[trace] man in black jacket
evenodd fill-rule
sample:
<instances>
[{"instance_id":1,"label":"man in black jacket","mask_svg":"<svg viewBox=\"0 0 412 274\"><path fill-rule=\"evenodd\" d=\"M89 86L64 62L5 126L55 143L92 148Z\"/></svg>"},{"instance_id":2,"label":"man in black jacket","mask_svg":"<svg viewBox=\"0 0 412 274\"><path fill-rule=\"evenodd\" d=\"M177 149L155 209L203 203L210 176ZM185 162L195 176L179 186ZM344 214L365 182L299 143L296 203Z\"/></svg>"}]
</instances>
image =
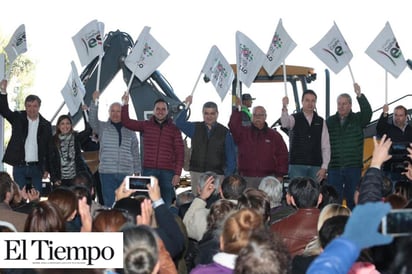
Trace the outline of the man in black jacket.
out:
<instances>
[{"instance_id":1,"label":"man in black jacket","mask_svg":"<svg viewBox=\"0 0 412 274\"><path fill-rule=\"evenodd\" d=\"M13 166L13 179L18 183L21 188L25 187L30 182L40 193L42 189L42 179L46 179L49 174L48 148L52 134L51 123L39 114L39 110L41 105L41 101L39 97L35 95L28 95L25 100L25 111L11 111L8 104L7 95L7 80L0 81L0 114L12 125L12 135L3 158L3 162Z\"/></svg>"},{"instance_id":2,"label":"man in black jacket","mask_svg":"<svg viewBox=\"0 0 412 274\"><path fill-rule=\"evenodd\" d=\"M383 111L378 121L376 129L377 131L377 135L381 137L385 134L392 140L392 146L389 152L392 156L392 158L384 163L383 167L384 175L390 178L394 185L398 181L407 179L402 177L401 173L405 171L406 165L408 160L407 155L408 154L407 149L412 141L412 127L409 125L407 117L407 109L401 105L395 106L393 114L393 118L389 120L388 110L389 112L389 107L386 103L383 107Z\"/></svg>"}]
</instances>

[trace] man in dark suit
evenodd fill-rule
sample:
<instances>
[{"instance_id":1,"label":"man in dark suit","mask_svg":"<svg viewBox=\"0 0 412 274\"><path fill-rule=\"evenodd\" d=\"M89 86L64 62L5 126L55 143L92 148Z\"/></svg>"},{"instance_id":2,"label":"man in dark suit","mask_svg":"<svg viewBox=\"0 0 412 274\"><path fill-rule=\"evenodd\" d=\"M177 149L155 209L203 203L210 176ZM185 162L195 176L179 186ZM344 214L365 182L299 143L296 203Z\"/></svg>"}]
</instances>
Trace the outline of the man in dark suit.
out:
<instances>
[{"instance_id":1,"label":"man in dark suit","mask_svg":"<svg viewBox=\"0 0 412 274\"><path fill-rule=\"evenodd\" d=\"M13 166L13 178L19 185L22 189L26 184L31 183L40 193L42 189L42 179L46 179L49 175L48 156L48 149L52 134L51 124L38 113L41 105L41 101L39 97L35 95L28 95L25 100L25 111L13 111L9 109L7 94L7 80L0 81L0 114L12 125L12 135L3 158L3 162Z\"/></svg>"}]
</instances>

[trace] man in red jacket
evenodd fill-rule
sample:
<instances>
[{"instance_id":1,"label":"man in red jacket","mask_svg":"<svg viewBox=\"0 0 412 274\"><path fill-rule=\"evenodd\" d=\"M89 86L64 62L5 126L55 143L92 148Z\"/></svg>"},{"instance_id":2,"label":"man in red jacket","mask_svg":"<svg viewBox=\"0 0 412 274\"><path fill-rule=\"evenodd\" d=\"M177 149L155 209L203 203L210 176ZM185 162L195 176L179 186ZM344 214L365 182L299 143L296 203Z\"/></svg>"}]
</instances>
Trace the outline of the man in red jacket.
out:
<instances>
[{"instance_id":1,"label":"man in red jacket","mask_svg":"<svg viewBox=\"0 0 412 274\"><path fill-rule=\"evenodd\" d=\"M281 135L276 130L269 128L266 122L266 111L264 107L260 106L253 107L252 118L252 126L242 126L242 117L238 107L233 110L229 123L229 127L232 133L234 140L238 147L238 168L239 174L245 178L248 183L248 187L252 187L257 188L262 178L268 176L275 176L282 182L283 176L288 173L288 152L287 147ZM240 106L240 99L237 97L237 106Z\"/></svg>"},{"instance_id":2,"label":"man in red jacket","mask_svg":"<svg viewBox=\"0 0 412 274\"><path fill-rule=\"evenodd\" d=\"M149 120L139 121L130 119L128 111L128 105L129 97L126 93L122 98L123 103L121 120L124 126L131 130L138 131L144 134L143 151L142 176L154 176L158 179L162 197L166 204L169 208L175 195L174 187L180 182L180 176L182 171L184 159L184 148L182 136L180 131L175 125L172 120L168 115L168 105L166 101L162 99L158 99L154 104L153 116Z\"/></svg>"}]
</instances>

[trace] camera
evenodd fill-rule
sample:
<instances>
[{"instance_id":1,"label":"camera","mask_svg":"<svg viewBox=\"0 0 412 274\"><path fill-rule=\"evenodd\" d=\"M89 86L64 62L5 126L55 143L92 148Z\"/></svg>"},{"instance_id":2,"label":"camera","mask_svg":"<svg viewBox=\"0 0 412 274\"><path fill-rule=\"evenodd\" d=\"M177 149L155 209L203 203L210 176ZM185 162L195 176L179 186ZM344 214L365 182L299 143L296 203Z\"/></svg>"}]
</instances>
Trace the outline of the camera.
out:
<instances>
[{"instance_id":1,"label":"camera","mask_svg":"<svg viewBox=\"0 0 412 274\"><path fill-rule=\"evenodd\" d=\"M412 209L392 209L387 215L382 218L381 227L382 234L396 236L404 236L412 234Z\"/></svg>"},{"instance_id":2,"label":"camera","mask_svg":"<svg viewBox=\"0 0 412 274\"><path fill-rule=\"evenodd\" d=\"M148 190L147 185L150 184L153 188L154 182L154 177L148 176L126 176L125 180L126 184L126 189L129 190L135 190L141 192L148 192Z\"/></svg>"},{"instance_id":3,"label":"camera","mask_svg":"<svg viewBox=\"0 0 412 274\"><path fill-rule=\"evenodd\" d=\"M410 160L408 156L408 153L407 148L409 147L409 143L407 142L394 142L391 147L389 151L389 153L392 157L389 162L391 172L394 172L399 173L404 172L407 167Z\"/></svg>"}]
</instances>

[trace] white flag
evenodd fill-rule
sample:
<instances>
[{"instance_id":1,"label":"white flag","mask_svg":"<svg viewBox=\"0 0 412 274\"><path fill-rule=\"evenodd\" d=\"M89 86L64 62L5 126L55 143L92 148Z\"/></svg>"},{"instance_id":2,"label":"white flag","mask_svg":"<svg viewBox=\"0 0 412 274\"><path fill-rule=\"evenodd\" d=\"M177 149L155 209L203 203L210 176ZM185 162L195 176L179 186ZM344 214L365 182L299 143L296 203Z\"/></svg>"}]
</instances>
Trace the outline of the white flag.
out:
<instances>
[{"instance_id":1,"label":"white flag","mask_svg":"<svg viewBox=\"0 0 412 274\"><path fill-rule=\"evenodd\" d=\"M86 93L85 88L80 78L76 67L74 62L72 60L71 65L72 69L67 81L61 92L62 95L71 115L75 115L78 111L81 104Z\"/></svg>"},{"instance_id":2,"label":"white flag","mask_svg":"<svg viewBox=\"0 0 412 274\"><path fill-rule=\"evenodd\" d=\"M0 80L5 79L6 75L5 74L5 67L6 69L5 63L6 65L5 58L5 54L0 54Z\"/></svg>"},{"instance_id":3,"label":"white flag","mask_svg":"<svg viewBox=\"0 0 412 274\"><path fill-rule=\"evenodd\" d=\"M248 87L250 87L263 64L266 58L266 56L260 48L250 39L245 35L238 30L236 33L236 44L237 66L237 75L238 79Z\"/></svg>"},{"instance_id":4,"label":"white flag","mask_svg":"<svg viewBox=\"0 0 412 274\"><path fill-rule=\"evenodd\" d=\"M335 22L332 27L324 37L315 45L311 49L314 54L322 61L336 74L340 72L344 67L348 65L353 56L353 55L345 40L337 26Z\"/></svg>"},{"instance_id":5,"label":"white flag","mask_svg":"<svg viewBox=\"0 0 412 274\"><path fill-rule=\"evenodd\" d=\"M149 27L144 27L134 47L129 55L125 58L125 64L133 73L140 81L144 81L166 60L169 54L151 34L149 33L150 29Z\"/></svg>"},{"instance_id":6,"label":"white flag","mask_svg":"<svg viewBox=\"0 0 412 274\"><path fill-rule=\"evenodd\" d=\"M234 73L232 68L226 59L220 51L217 46L212 46L204 65L201 71L210 79L221 99L223 101L234 79Z\"/></svg>"},{"instance_id":7,"label":"white flag","mask_svg":"<svg viewBox=\"0 0 412 274\"><path fill-rule=\"evenodd\" d=\"M384 28L366 50L366 54L370 57L396 78L401 74L407 65L404 57L398 43L390 26L389 22L387 22Z\"/></svg>"},{"instance_id":8,"label":"white flag","mask_svg":"<svg viewBox=\"0 0 412 274\"><path fill-rule=\"evenodd\" d=\"M5 52L7 53L8 61L9 65L11 66L17 57L21 54L27 51L26 33L24 24L21 24L16 30L13 35L8 44L5 48Z\"/></svg>"},{"instance_id":9,"label":"white flag","mask_svg":"<svg viewBox=\"0 0 412 274\"><path fill-rule=\"evenodd\" d=\"M263 65L265 69L269 76L273 75L277 69L297 45L296 44L283 27L282 20L280 19L274 35L273 37L266 56L267 58Z\"/></svg>"},{"instance_id":10,"label":"white flag","mask_svg":"<svg viewBox=\"0 0 412 274\"><path fill-rule=\"evenodd\" d=\"M76 35L72 37L73 42L80 60L82 66L86 66L94 59L98 56L103 55L104 51L103 47L104 29L104 24L96 20L93 20L82 28Z\"/></svg>"}]
</instances>

